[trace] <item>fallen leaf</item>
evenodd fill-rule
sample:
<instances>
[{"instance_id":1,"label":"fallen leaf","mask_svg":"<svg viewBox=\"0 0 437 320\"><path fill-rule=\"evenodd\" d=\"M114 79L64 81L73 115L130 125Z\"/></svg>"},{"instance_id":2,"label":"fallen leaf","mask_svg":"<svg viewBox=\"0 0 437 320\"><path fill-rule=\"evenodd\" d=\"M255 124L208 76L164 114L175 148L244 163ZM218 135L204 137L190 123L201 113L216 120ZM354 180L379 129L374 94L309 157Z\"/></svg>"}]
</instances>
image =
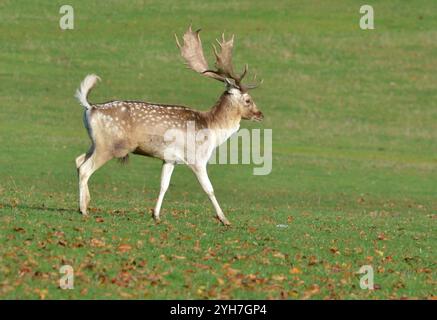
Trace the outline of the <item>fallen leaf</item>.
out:
<instances>
[{"instance_id":1,"label":"fallen leaf","mask_svg":"<svg viewBox=\"0 0 437 320\"><path fill-rule=\"evenodd\" d=\"M314 295L319 293L320 292L320 288L319 285L315 284L313 284L310 288L309 290L305 291L304 295L302 299L308 299L312 297Z\"/></svg>"},{"instance_id":2,"label":"fallen leaf","mask_svg":"<svg viewBox=\"0 0 437 320\"><path fill-rule=\"evenodd\" d=\"M280 252L275 252L274 254L273 252L273 257L279 258L281 259L285 259L285 255Z\"/></svg>"},{"instance_id":3,"label":"fallen leaf","mask_svg":"<svg viewBox=\"0 0 437 320\"><path fill-rule=\"evenodd\" d=\"M173 255L173 258L180 260L186 259L186 257L185 256Z\"/></svg>"},{"instance_id":4,"label":"fallen leaf","mask_svg":"<svg viewBox=\"0 0 437 320\"><path fill-rule=\"evenodd\" d=\"M334 254L340 255L341 254L339 250L337 248L333 247L331 249L330 247L330 252Z\"/></svg>"},{"instance_id":5,"label":"fallen leaf","mask_svg":"<svg viewBox=\"0 0 437 320\"><path fill-rule=\"evenodd\" d=\"M103 247L105 246L105 242L101 240L93 238L92 240L91 238L90 245L93 247Z\"/></svg>"},{"instance_id":6,"label":"fallen leaf","mask_svg":"<svg viewBox=\"0 0 437 320\"><path fill-rule=\"evenodd\" d=\"M126 252L130 251L133 248L128 244L120 244L118 248L118 251L123 253Z\"/></svg>"},{"instance_id":7,"label":"fallen leaf","mask_svg":"<svg viewBox=\"0 0 437 320\"><path fill-rule=\"evenodd\" d=\"M299 268L295 267L294 267L290 269L289 273L292 274L300 274L301 272L301 270Z\"/></svg>"},{"instance_id":8,"label":"fallen leaf","mask_svg":"<svg viewBox=\"0 0 437 320\"><path fill-rule=\"evenodd\" d=\"M281 275L273 275L272 278L274 281L283 281L288 278L285 277L287 276Z\"/></svg>"},{"instance_id":9,"label":"fallen leaf","mask_svg":"<svg viewBox=\"0 0 437 320\"><path fill-rule=\"evenodd\" d=\"M377 238L379 240L383 241L387 240L386 235L384 233L380 233Z\"/></svg>"}]
</instances>

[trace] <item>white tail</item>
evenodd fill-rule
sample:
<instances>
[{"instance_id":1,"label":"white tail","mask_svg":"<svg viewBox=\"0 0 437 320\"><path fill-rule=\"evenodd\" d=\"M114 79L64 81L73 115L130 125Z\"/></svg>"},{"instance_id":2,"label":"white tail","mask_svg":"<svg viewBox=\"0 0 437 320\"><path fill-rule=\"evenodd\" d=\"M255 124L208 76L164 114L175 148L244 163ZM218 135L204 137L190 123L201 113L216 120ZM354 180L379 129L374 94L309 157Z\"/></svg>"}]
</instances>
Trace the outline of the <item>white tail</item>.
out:
<instances>
[{"instance_id":1,"label":"white tail","mask_svg":"<svg viewBox=\"0 0 437 320\"><path fill-rule=\"evenodd\" d=\"M169 186L170 180L175 164L182 163L186 164L192 169L215 208L218 219L225 225L229 224L218 203L206 169L208 161L216 147L230 137L230 135L238 130L241 119L260 121L263 117L247 91L257 85L243 85L241 82L247 71L247 66L241 75L236 75L233 70L231 58L233 40L219 42L221 50L219 54L215 49L217 71L210 70L204 57L198 30L194 33L190 27L183 37L184 42L182 46L178 43L182 56L193 70L205 76L224 82L228 86L215 105L206 113L182 106L158 104L134 101L115 101L90 105L86 97L99 78L95 75L88 75L81 84L76 96L85 108L85 125L93 143L87 154L83 154L75 159L79 177L79 203L82 214L86 215L90 196L88 188L88 180L94 172L112 158L125 159L130 153L157 158L163 161L160 192L154 211L154 220L159 221L162 201ZM185 150L193 145L197 147L198 142L188 139L192 132L205 134L205 130L210 134L193 158ZM173 144L175 129L179 138Z\"/></svg>"},{"instance_id":2,"label":"white tail","mask_svg":"<svg viewBox=\"0 0 437 320\"><path fill-rule=\"evenodd\" d=\"M88 101L87 98L89 93L99 80L102 80L98 76L94 74L91 74L86 76L84 80L82 82L79 89L76 92L75 96L79 101L82 106L87 109L87 110L91 108L91 106Z\"/></svg>"}]
</instances>

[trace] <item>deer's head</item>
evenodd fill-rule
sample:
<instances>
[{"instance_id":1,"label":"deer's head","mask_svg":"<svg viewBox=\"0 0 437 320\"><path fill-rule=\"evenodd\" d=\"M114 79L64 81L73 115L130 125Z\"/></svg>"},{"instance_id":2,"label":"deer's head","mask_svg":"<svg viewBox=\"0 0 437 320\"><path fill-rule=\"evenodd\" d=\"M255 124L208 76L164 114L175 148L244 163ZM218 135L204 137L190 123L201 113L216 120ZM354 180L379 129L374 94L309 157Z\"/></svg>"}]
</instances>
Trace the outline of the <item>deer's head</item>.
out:
<instances>
[{"instance_id":1,"label":"deer's head","mask_svg":"<svg viewBox=\"0 0 437 320\"><path fill-rule=\"evenodd\" d=\"M226 91L222 94L230 103L230 107L234 109L233 111L238 113L242 119L261 121L264 117L261 111L257 107L252 98L247 91L258 87L263 81L254 84L243 84L242 81L248 71L248 65L246 64L241 74L235 74L232 62L232 52L234 40L234 36L229 40L225 40L224 34L222 34L222 41L216 40L220 48L220 52L213 44L214 53L216 60L215 64L216 70L210 69L204 55L200 35L200 29L194 32L190 26L183 36L183 46L181 46L176 35L175 36L177 45L179 48L183 57L187 63L188 67L204 76L223 82L226 86ZM254 80L257 78L255 74Z\"/></svg>"}]
</instances>

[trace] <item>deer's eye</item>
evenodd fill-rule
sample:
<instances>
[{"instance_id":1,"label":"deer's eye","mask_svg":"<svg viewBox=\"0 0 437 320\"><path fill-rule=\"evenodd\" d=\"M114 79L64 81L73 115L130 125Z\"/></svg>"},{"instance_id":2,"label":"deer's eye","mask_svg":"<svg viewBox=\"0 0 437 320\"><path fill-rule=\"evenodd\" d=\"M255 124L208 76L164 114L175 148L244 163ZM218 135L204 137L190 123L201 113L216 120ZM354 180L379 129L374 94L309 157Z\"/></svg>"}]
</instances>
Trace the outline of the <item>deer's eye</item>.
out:
<instances>
[{"instance_id":1,"label":"deer's eye","mask_svg":"<svg viewBox=\"0 0 437 320\"><path fill-rule=\"evenodd\" d=\"M250 99L246 99L245 102L247 104L248 104L252 101Z\"/></svg>"}]
</instances>

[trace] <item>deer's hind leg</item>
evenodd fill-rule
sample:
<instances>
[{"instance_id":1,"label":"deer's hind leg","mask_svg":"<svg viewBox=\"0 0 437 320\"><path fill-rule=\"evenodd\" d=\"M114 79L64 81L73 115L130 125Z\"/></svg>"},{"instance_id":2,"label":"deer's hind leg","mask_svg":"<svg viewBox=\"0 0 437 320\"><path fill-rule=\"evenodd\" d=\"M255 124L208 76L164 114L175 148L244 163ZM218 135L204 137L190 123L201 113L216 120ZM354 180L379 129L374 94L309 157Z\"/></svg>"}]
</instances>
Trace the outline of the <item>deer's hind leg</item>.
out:
<instances>
[{"instance_id":1,"label":"deer's hind leg","mask_svg":"<svg viewBox=\"0 0 437 320\"><path fill-rule=\"evenodd\" d=\"M76 160L76 165L80 164L79 168L78 166L79 188L79 205L80 211L83 215L87 215L87 208L90 200L90 196L88 186L88 181L92 174L103 165L114 157L110 153L101 151L97 148L93 150L91 154L83 155L79 156ZM81 160L84 161L80 165Z\"/></svg>"},{"instance_id":2,"label":"deer's hind leg","mask_svg":"<svg viewBox=\"0 0 437 320\"><path fill-rule=\"evenodd\" d=\"M83 164L86 158L86 153L84 153L82 154L75 159L76 167L79 172L80 165L81 166Z\"/></svg>"},{"instance_id":3,"label":"deer's hind leg","mask_svg":"<svg viewBox=\"0 0 437 320\"><path fill-rule=\"evenodd\" d=\"M85 162L87 154L85 153L83 153L75 159L76 167L78 175L79 177L79 169L84 162ZM90 199L90 195L88 186L86 186L85 194L86 202L86 206L88 206Z\"/></svg>"},{"instance_id":4,"label":"deer's hind leg","mask_svg":"<svg viewBox=\"0 0 437 320\"><path fill-rule=\"evenodd\" d=\"M163 199L166 192L169 186L172 173L174 169L174 164L169 162L164 162L162 168L161 179L159 196L158 197L155 208L153 212L153 216L156 222L160 223L160 212Z\"/></svg>"}]
</instances>

